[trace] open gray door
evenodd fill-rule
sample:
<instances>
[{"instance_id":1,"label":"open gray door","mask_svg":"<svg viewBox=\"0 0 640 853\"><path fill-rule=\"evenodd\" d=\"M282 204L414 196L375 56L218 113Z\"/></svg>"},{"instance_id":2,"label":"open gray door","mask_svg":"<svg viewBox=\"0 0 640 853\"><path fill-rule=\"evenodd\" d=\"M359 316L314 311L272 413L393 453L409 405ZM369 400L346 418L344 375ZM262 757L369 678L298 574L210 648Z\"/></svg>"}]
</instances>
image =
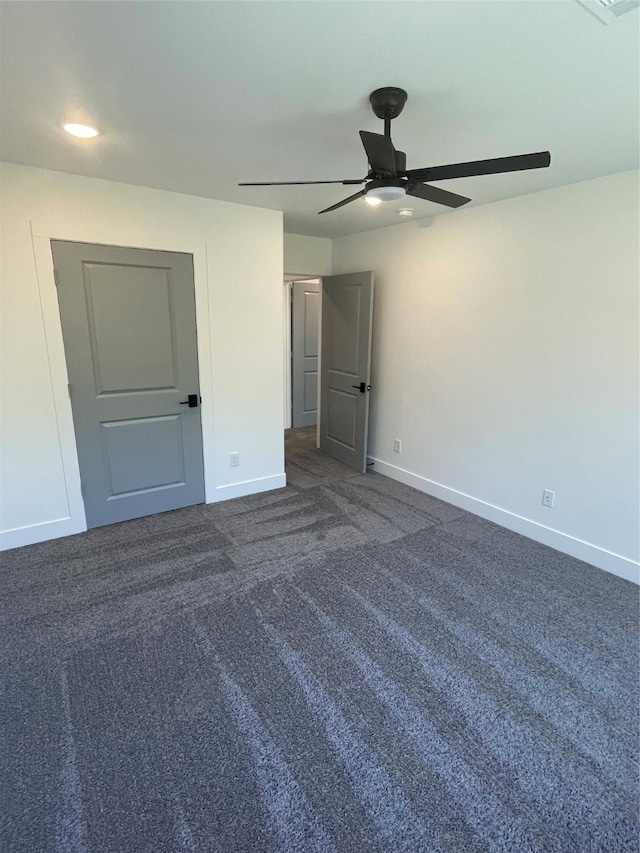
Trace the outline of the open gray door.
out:
<instances>
[{"instance_id":1,"label":"open gray door","mask_svg":"<svg viewBox=\"0 0 640 853\"><path fill-rule=\"evenodd\" d=\"M323 278L322 293L321 394L320 450L361 472L366 472L372 323L373 313L373 275L371 271Z\"/></svg>"},{"instance_id":2,"label":"open gray door","mask_svg":"<svg viewBox=\"0 0 640 853\"><path fill-rule=\"evenodd\" d=\"M53 253L87 526L94 527L204 502L204 484L192 255L130 248L52 241Z\"/></svg>"},{"instance_id":3,"label":"open gray door","mask_svg":"<svg viewBox=\"0 0 640 853\"><path fill-rule=\"evenodd\" d=\"M319 333L320 287L318 282L301 281L292 283L292 428L314 425L317 423L318 358Z\"/></svg>"}]
</instances>

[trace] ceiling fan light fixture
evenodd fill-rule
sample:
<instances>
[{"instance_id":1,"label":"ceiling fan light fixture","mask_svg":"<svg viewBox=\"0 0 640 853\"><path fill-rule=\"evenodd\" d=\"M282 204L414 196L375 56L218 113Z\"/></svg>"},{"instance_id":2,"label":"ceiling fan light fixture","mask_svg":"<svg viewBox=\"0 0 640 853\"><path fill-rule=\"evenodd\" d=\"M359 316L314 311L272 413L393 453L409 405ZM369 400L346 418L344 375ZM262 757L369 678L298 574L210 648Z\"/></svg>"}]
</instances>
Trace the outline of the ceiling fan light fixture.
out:
<instances>
[{"instance_id":1,"label":"ceiling fan light fixture","mask_svg":"<svg viewBox=\"0 0 640 853\"><path fill-rule=\"evenodd\" d=\"M365 199L369 204L376 205L385 201L394 201L403 197L406 193L404 186L398 185L383 185L368 189Z\"/></svg>"},{"instance_id":2,"label":"ceiling fan light fixture","mask_svg":"<svg viewBox=\"0 0 640 853\"><path fill-rule=\"evenodd\" d=\"M98 130L90 126L76 123L68 123L63 125L64 130L76 137L85 139L95 137L99 134Z\"/></svg>"}]
</instances>

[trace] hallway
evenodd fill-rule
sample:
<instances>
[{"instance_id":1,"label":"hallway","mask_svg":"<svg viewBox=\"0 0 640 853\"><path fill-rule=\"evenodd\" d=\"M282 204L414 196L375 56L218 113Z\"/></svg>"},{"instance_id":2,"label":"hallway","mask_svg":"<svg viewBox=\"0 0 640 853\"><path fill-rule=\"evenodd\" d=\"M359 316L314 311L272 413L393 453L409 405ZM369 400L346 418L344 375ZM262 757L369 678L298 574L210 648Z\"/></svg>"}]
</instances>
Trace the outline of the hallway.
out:
<instances>
[{"instance_id":1,"label":"hallway","mask_svg":"<svg viewBox=\"0 0 640 853\"><path fill-rule=\"evenodd\" d=\"M356 477L365 476L321 452L316 446L316 425L311 426L285 430L285 471L287 478L287 485L301 489L305 489L335 481L346 480Z\"/></svg>"}]
</instances>

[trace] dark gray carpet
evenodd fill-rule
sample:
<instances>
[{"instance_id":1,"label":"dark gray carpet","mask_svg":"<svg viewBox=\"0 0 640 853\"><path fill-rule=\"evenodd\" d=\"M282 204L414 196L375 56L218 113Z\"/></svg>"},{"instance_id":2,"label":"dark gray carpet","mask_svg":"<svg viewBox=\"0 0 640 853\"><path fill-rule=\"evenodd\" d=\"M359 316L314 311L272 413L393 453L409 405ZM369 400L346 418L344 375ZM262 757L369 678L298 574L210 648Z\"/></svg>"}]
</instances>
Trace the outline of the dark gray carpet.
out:
<instances>
[{"instance_id":1,"label":"dark gray carpet","mask_svg":"<svg viewBox=\"0 0 640 853\"><path fill-rule=\"evenodd\" d=\"M390 851L559 851L623 853L638 850L638 793L637 598L635 586L378 475L357 475L315 451L306 430L288 434L288 486L285 490L168 513L6 553L3 558L2 822L0 848L7 853L163 853L167 851L329 851L363 853Z\"/></svg>"}]
</instances>

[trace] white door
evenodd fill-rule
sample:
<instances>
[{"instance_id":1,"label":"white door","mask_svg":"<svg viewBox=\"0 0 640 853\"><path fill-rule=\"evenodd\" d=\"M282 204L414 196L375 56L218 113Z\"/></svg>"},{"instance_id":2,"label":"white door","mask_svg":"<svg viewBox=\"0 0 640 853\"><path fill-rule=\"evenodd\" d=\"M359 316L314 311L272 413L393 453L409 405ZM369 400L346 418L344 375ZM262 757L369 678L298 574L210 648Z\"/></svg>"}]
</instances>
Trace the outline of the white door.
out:
<instances>
[{"instance_id":1,"label":"white door","mask_svg":"<svg viewBox=\"0 0 640 853\"><path fill-rule=\"evenodd\" d=\"M355 469L364 473L366 469L370 380L371 343L373 311L373 273L369 271L343 275L324 277L322 285L321 394L320 450Z\"/></svg>"},{"instance_id":2,"label":"white door","mask_svg":"<svg viewBox=\"0 0 640 853\"><path fill-rule=\"evenodd\" d=\"M317 424L318 363L320 282L299 281L292 284L292 427L296 428Z\"/></svg>"}]
</instances>

